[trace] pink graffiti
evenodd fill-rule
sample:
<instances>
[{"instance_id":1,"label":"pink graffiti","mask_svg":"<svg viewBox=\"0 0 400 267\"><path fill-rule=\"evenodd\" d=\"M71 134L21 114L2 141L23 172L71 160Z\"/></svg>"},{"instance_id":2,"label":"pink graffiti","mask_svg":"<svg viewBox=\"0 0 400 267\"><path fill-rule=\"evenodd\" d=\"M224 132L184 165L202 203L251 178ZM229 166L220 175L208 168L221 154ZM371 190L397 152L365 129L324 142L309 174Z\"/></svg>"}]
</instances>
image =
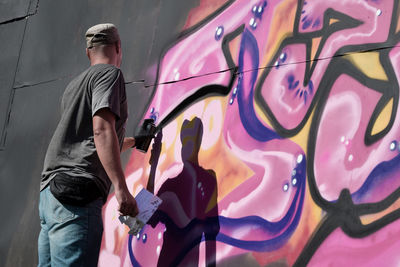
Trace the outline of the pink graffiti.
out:
<instances>
[{"instance_id":1,"label":"pink graffiti","mask_svg":"<svg viewBox=\"0 0 400 267\"><path fill-rule=\"evenodd\" d=\"M398 133L389 134L384 140L367 147L364 143L364 137L366 130L366 124L371 116L374 109L379 98L380 94L361 85L353 79L344 75L337 79L333 87L321 119L320 128L318 132L316 153L315 156L315 174L318 186L321 193L327 200L336 200L342 188L349 188L351 192L355 192L363 183L375 166L382 161L388 160L394 157L397 153L388 153L390 145Z\"/></svg>"},{"instance_id":2,"label":"pink graffiti","mask_svg":"<svg viewBox=\"0 0 400 267\"><path fill-rule=\"evenodd\" d=\"M398 148L392 150L393 142L400 140L399 109L392 128L379 140L371 145L365 145L365 136L368 123L383 94L376 88L369 88L363 81L345 73L332 80L330 88L320 87L321 83L330 77L328 70L332 60L343 47L348 48L387 41L392 24L393 0L347 0L301 1L298 29L294 29L293 41L281 47L273 58L265 63L266 46L271 37L271 26L277 9L284 1L253 1L237 1L229 5L216 16L176 42L160 59L158 85L145 117L156 116L159 123L177 107L207 85L229 86L232 79L232 71L222 48L224 37L244 26L238 37L246 30L256 39L258 58L253 58L246 49L243 58L243 95L247 98L254 89L249 74L258 70L257 81L262 99L271 111L266 114L276 118L275 128L262 119L258 112L256 117L266 129L277 130L278 126L285 130L292 130L308 120L312 109L324 99L319 122L316 126L314 162L312 167L317 189L323 199L332 203L337 200L342 190L346 188L352 193L356 193L366 182L371 173L383 162L388 162L398 156ZM294 186L292 178L295 166L308 158L300 145L287 138L278 138L265 142L257 140L251 136L241 120L238 102L227 96L225 109L216 108L205 115L204 129L211 128L208 118L215 114L213 125L218 124L213 133L204 137L204 145L211 149L216 143L219 136L231 156L243 163L251 170L252 174L234 189L226 194L218 203L219 215L229 218L242 218L248 216L257 216L271 222L277 222L288 213L298 189ZM338 228L321 245L310 262L310 266L330 265L339 266L363 265L374 266L385 263L385 259L394 264L398 257L396 252L400 247L400 243L395 239L399 222L397 221L363 239L349 238ZM142 266L155 266L163 243L162 236L166 228L160 223L154 228L146 225L143 232L129 244L134 252L135 260ZM131 262L127 247L128 237L114 221L107 219L111 214L106 213L106 231L112 231L114 235L107 235L102 251L104 259L122 266L129 266ZM368 203L380 201L384 199L400 186L399 171L395 169L380 186L370 188L363 200ZM273 240L278 234L269 234L254 228L221 228L220 233L242 241ZM250 251L222 242L217 242L217 262ZM157 176L156 192L166 179L179 173L183 167L177 155L168 170ZM393 67L398 82L400 76L400 48L393 48L388 55L390 59L388 68ZM203 102L193 103L190 108L179 112L203 117ZM169 146L178 126L170 124L165 127L164 142ZM313 38L319 39L316 48L318 60L314 61L310 52ZM231 50L234 63L239 61L239 51ZM330 21L324 21L333 9L337 16ZM136 173L131 183L137 183L141 174ZM252 69L255 61L260 62L260 69ZM293 264L293 255L288 255L288 265ZM238 88L237 78L229 89ZM200 255L205 255L204 246L200 244ZM113 259L119 245L119 259ZM262 16L253 15L262 7ZM180 145L175 143L175 150L179 155ZM204 257L200 257L200 266L205 264ZM116 204L110 201L106 210ZM339 253L343 260L335 261ZM309 239L311 234L305 234L304 239ZM377 250L382 245L386 250ZM303 207L295 206L301 211ZM179 221L179 213L175 219Z\"/></svg>"},{"instance_id":3,"label":"pink graffiti","mask_svg":"<svg viewBox=\"0 0 400 267\"><path fill-rule=\"evenodd\" d=\"M284 64L278 68L273 68L269 74L262 87L262 95L280 124L287 129L295 128L304 118L318 90L320 82L323 77L330 62L330 58L342 47L367 43L384 42L388 37L388 31L390 27L393 1L385 1L385 4L378 5L372 1L371 2L361 1L306 1L307 4L303 6L304 13L301 17L301 21L299 27L299 31L314 32L320 31L322 26L326 27L319 36L314 37L317 42L319 38L325 42L318 56L319 61L309 62L315 58L307 58L306 44L290 44L283 48L280 56L288 57ZM308 93L308 101L303 101L303 98L294 97L295 92L287 90L288 86L285 78L291 74L295 76L294 80L300 82L300 87L307 88L307 84L304 86L304 80L306 73L306 65L309 63L316 66L310 78L316 91ZM340 20L328 25L323 25L324 13L330 8L347 15L355 20L359 20L362 24L354 28L354 27L330 33L341 23L346 23ZM310 27L306 30L302 30L302 26L308 19L313 19L312 22L319 20L321 22L314 28ZM384 11L380 10L384 6ZM307 19L303 21L306 16Z\"/></svg>"}]
</instances>

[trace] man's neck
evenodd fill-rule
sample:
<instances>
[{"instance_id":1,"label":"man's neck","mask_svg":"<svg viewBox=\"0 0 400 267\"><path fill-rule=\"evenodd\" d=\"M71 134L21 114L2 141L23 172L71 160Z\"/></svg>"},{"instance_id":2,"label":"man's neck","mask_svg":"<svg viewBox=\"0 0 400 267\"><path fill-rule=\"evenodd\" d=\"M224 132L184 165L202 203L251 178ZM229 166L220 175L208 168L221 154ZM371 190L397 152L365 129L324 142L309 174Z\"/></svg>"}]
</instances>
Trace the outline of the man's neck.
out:
<instances>
[{"instance_id":1,"label":"man's neck","mask_svg":"<svg viewBox=\"0 0 400 267\"><path fill-rule=\"evenodd\" d=\"M113 65L117 67L118 67L116 63L116 60L113 60L109 58L104 57L106 58L96 58L91 60L90 63L91 66L99 64L108 64Z\"/></svg>"}]
</instances>

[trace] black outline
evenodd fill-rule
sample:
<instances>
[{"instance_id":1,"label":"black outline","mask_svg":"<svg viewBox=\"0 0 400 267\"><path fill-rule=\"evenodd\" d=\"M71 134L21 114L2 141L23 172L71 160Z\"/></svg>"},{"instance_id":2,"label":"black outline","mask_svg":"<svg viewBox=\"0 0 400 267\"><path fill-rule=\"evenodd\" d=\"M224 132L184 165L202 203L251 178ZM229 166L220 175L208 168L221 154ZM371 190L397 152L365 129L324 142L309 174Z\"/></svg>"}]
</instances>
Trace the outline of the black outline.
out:
<instances>
[{"instance_id":1,"label":"black outline","mask_svg":"<svg viewBox=\"0 0 400 267\"><path fill-rule=\"evenodd\" d=\"M276 61L285 47L292 44L306 44L306 68L303 85L307 85L313 73L321 51L329 37L334 33L340 30L357 27L363 23L332 9L327 9L324 14L324 20L322 29L314 32L310 32L302 34L298 33L298 25L301 17L301 13L298 8L296 16L294 30L294 35L283 40L275 55L267 65L268 66L273 66ZM272 125L278 134L286 138L294 136L304 127L309 118L318 99L317 95L320 90L316 90L316 94L313 99L303 119L295 128L291 129L284 128L275 116L262 96L262 88L267 77L273 68L274 67L269 67L264 70L256 84L255 91L255 100L263 112L269 119ZM312 39L318 37L322 37L313 61L311 58ZM339 21L329 25L330 19L338 19ZM343 54L337 53L333 57Z\"/></svg>"}]
</instances>

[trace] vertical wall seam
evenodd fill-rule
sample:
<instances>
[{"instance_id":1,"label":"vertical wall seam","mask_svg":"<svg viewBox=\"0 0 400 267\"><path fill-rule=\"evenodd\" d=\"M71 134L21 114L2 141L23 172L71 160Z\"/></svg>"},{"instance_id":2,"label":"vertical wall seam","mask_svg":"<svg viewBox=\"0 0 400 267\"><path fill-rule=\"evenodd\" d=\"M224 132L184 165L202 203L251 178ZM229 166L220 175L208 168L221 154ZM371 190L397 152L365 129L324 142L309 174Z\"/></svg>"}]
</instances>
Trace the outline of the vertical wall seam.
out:
<instances>
[{"instance_id":1,"label":"vertical wall seam","mask_svg":"<svg viewBox=\"0 0 400 267\"><path fill-rule=\"evenodd\" d=\"M15 92L14 85L15 87L16 78L19 67L21 55L25 37L27 25L28 23L28 18L26 18L20 47L17 59L17 63L15 69L12 85L7 108L5 121L3 125L1 137L0 147L0 151L4 150L6 145L7 131L10 121L12 107L14 99Z\"/></svg>"}]
</instances>

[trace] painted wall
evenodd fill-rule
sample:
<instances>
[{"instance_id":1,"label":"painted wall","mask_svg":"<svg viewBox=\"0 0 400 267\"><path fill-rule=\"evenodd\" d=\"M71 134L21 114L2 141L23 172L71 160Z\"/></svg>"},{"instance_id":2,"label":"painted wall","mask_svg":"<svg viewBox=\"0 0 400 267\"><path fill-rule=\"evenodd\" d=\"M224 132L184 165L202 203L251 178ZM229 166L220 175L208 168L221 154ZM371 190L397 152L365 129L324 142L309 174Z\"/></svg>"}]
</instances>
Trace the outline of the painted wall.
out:
<instances>
[{"instance_id":1,"label":"painted wall","mask_svg":"<svg viewBox=\"0 0 400 267\"><path fill-rule=\"evenodd\" d=\"M267 266L384 266L398 266L400 262L399 249L400 220L399 197L400 174L399 85L400 66L399 33L399 2L391 0L306 1L288 0L238 0L224 3L218 8L209 8L210 1L201 1L200 5L191 11L181 38L169 46L160 58L154 94L144 118L154 118L162 131L161 151L151 156L133 152L126 170L129 185L135 193L146 185L149 177L155 181L155 192L164 202L152 220L137 236L130 236L117 219L115 198L111 197L105 208L105 233L101 253L101 266L137 266L204 265L216 260L220 266ZM199 24L191 25L200 17L205 17Z\"/></svg>"},{"instance_id":2,"label":"painted wall","mask_svg":"<svg viewBox=\"0 0 400 267\"><path fill-rule=\"evenodd\" d=\"M104 22L111 22L118 26L122 41L123 55L122 70L125 78L129 109L129 119L126 132L132 134L142 118L151 97L157 62L163 49L178 38L185 24L189 11L199 5L198 0L135 0L113 0L112 4L107 0L86 1L82 0L0 0L0 185L0 266L15 267L37 266L37 239L40 228L38 213L39 182L47 147L60 117L60 105L61 97L66 86L74 77L90 65L85 53L85 31L94 24ZM125 166L130 154L123 154Z\"/></svg>"},{"instance_id":3,"label":"painted wall","mask_svg":"<svg viewBox=\"0 0 400 267\"><path fill-rule=\"evenodd\" d=\"M216 261L219 266L399 266L400 220L400 176L399 83L400 69L399 2L395 0L179 0L113 1L51 0L3 0L0 6L0 41L0 66L0 183L0 212L6 218L0 222L0 266L35 266L39 223L37 208L40 174L46 149L59 117L59 101L66 84L88 65L84 52L84 31L93 24L106 21L115 23L119 27L124 49L123 71L125 75L130 113L127 133L132 133L143 118L154 118L160 130L152 152L123 154L129 188L135 193L154 184L154 191L164 202L150 222L137 236L129 236L127 228L119 223L116 200L112 193L104 208L104 233L99 266L203 266Z\"/></svg>"}]
</instances>

